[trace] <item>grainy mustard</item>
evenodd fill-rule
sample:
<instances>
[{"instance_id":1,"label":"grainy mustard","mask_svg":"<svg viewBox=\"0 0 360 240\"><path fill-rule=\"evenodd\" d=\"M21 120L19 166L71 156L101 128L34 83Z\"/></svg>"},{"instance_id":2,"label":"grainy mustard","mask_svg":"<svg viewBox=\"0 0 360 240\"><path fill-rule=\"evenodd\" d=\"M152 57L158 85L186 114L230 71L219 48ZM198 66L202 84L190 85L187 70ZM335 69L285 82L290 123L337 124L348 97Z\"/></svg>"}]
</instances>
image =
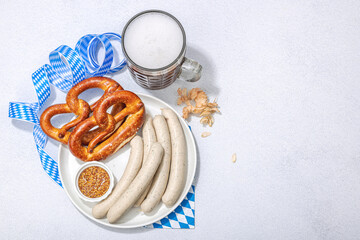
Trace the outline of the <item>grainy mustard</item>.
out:
<instances>
[{"instance_id":1,"label":"grainy mustard","mask_svg":"<svg viewBox=\"0 0 360 240\"><path fill-rule=\"evenodd\" d=\"M86 197L93 198L97 198L103 196L108 190L110 186L110 177L108 173L102 168L97 166L93 166L85 169L80 173L78 181L78 185L80 190Z\"/></svg>"}]
</instances>

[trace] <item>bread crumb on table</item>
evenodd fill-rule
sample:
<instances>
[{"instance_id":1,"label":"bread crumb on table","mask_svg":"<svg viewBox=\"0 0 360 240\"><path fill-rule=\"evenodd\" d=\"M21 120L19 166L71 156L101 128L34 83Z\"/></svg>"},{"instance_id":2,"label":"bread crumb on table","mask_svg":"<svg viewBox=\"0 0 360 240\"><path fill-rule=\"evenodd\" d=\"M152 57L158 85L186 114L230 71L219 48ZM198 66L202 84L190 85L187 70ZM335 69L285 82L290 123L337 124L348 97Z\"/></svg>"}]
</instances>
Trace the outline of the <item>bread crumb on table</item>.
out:
<instances>
[{"instance_id":1,"label":"bread crumb on table","mask_svg":"<svg viewBox=\"0 0 360 240\"><path fill-rule=\"evenodd\" d=\"M237 159L236 153L235 152L232 156L232 162L235 163Z\"/></svg>"},{"instance_id":2,"label":"bread crumb on table","mask_svg":"<svg viewBox=\"0 0 360 240\"><path fill-rule=\"evenodd\" d=\"M201 135L201 137L205 138L211 135L211 132L203 132Z\"/></svg>"}]
</instances>

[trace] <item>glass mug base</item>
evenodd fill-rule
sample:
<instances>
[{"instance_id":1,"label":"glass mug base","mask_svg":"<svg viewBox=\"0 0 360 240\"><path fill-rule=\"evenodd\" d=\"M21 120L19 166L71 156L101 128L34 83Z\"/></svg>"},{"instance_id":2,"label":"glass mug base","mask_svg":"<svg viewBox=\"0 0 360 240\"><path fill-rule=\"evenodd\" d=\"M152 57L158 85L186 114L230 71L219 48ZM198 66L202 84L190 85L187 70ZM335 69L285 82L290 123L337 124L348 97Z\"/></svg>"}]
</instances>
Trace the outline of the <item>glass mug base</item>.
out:
<instances>
[{"instance_id":1,"label":"glass mug base","mask_svg":"<svg viewBox=\"0 0 360 240\"><path fill-rule=\"evenodd\" d=\"M122 49L127 61L127 67L132 77L139 86L149 89L162 89L172 84L178 78L185 81L195 82L201 78L202 66L197 62L185 57L186 47L186 37L185 32L180 22L173 16L166 12L158 10L150 10L139 13L129 20L124 29L122 35ZM181 39L175 39L174 44L175 45L182 41L181 50L175 60L171 61L165 67L155 68L143 67L133 59L140 59L142 52L136 48L144 50L144 58L148 57L146 60L151 64L165 55L169 53L174 53L170 42L164 42L162 38L167 39L173 36L156 36L155 32L162 27L163 22L156 22L150 17L157 17L160 16L166 16L159 21L169 22L170 21L175 22L176 28L175 30L181 31ZM174 32L174 29L163 29L161 34L169 32ZM141 19L142 23L133 24L136 19ZM137 31L136 27L142 30L137 35L133 33ZM135 41L139 45L132 46ZM161 44L166 45L163 50ZM130 33L127 32L130 26ZM144 38L144 43L138 41L143 40ZM153 25L149 26L149 21ZM134 50L139 52L134 54ZM150 28L154 26L154 30ZM147 45L147 49L143 47ZM159 52L159 56L155 55ZM142 26L140 25L146 25L147 27ZM144 16L146 21L143 20Z\"/></svg>"},{"instance_id":2,"label":"glass mug base","mask_svg":"<svg viewBox=\"0 0 360 240\"><path fill-rule=\"evenodd\" d=\"M144 88L149 89L155 90L164 88L170 85L177 79L181 72L181 68L179 67L173 70L163 74L151 75L146 75L142 72L138 71L134 68L128 66L128 71L129 69L130 74L137 84Z\"/></svg>"}]
</instances>

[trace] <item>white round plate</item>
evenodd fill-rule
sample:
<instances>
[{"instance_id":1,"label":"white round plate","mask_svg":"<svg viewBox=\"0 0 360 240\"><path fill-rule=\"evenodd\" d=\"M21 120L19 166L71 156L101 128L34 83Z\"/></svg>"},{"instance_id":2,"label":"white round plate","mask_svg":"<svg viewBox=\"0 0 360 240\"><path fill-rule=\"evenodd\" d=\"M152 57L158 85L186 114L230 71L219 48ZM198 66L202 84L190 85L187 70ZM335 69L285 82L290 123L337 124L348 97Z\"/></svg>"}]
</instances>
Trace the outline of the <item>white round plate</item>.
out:
<instances>
[{"instance_id":1,"label":"white round plate","mask_svg":"<svg viewBox=\"0 0 360 240\"><path fill-rule=\"evenodd\" d=\"M134 228L148 225L158 221L170 214L182 201L190 189L195 175L197 157L196 148L193 136L185 120L171 107L160 99L148 95L137 93L137 95L141 98L145 105L146 113L151 115L153 117L157 114L161 114L161 108L170 108L175 112L180 120L185 136L187 144L187 154L188 166L185 187L179 199L174 206L170 208L166 207L163 203L159 203L150 214L145 214L139 210L141 208L132 208L115 223L111 224L105 219L96 219L91 215L92 207L97 203L88 203L81 199L76 192L76 188L74 182L76 171L84 162L78 159L71 154L67 145L61 144L59 148L59 153L58 157L59 163L59 171L61 180L65 191L68 196L77 209L87 217L100 224L115 228ZM106 164L112 171L115 177L116 182L120 179L126 166L130 152L130 146L128 144L111 156L102 162ZM140 134L141 130L137 133Z\"/></svg>"}]
</instances>

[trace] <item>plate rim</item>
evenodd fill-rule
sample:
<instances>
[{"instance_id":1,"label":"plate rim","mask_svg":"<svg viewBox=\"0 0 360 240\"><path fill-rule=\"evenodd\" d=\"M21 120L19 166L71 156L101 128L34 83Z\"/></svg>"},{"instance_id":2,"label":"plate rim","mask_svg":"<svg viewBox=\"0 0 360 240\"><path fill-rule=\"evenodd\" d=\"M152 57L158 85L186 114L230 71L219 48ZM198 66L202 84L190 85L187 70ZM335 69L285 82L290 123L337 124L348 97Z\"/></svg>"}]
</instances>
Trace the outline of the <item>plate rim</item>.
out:
<instances>
[{"instance_id":1,"label":"plate rim","mask_svg":"<svg viewBox=\"0 0 360 240\"><path fill-rule=\"evenodd\" d=\"M64 183L63 188L67 196L75 207L79 211L86 217L98 224L109 227L119 229L127 229L143 227L150 225L166 217L170 214L180 205L187 195L191 188L193 184L196 173L197 165L197 149L194 137L192 132L188 124L179 114L174 108L164 101L154 96L148 94L140 93L134 93L141 98L142 96L150 98L153 100L158 101L165 105L167 107L174 111L180 121L184 125L188 132L191 138L185 140L190 140L190 144L194 147L194 153L195 157L193 174L190 177L190 181L191 183L188 188L185 188L185 195L176 202L180 202L179 203L170 208L165 216L162 215L158 217L153 221L144 225L145 224L136 224L132 226L124 226L120 224L109 224L111 223L101 221L101 219L97 219L83 211L73 200L70 195ZM62 154L62 150L63 152L67 146L62 143L60 143L58 150L58 164L59 176L62 183L64 182L61 172L61 165L60 158Z\"/></svg>"}]
</instances>

